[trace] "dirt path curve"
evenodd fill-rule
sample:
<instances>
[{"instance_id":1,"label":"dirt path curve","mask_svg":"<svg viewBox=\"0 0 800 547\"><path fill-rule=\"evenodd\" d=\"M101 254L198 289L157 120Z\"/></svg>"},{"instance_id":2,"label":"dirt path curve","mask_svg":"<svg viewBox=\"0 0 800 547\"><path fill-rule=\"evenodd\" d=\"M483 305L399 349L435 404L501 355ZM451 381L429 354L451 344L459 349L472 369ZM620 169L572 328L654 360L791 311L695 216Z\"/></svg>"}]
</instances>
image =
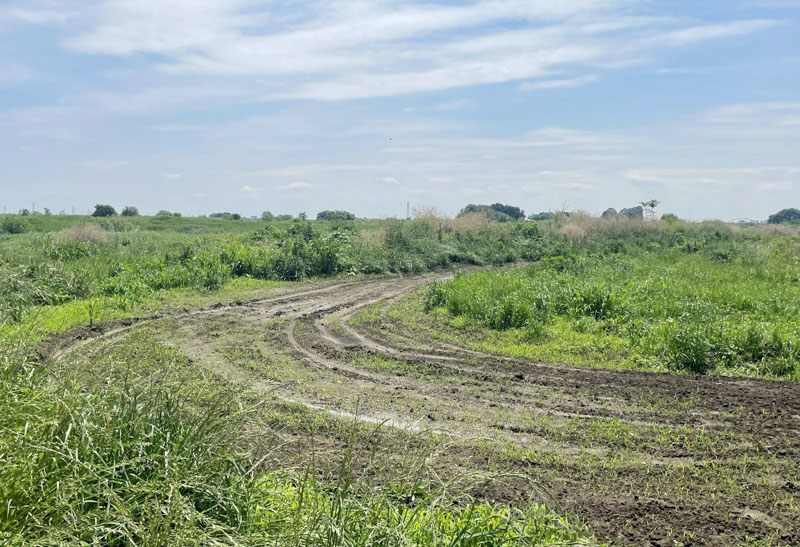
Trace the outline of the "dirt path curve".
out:
<instances>
[{"instance_id":1,"label":"dirt path curve","mask_svg":"<svg viewBox=\"0 0 800 547\"><path fill-rule=\"evenodd\" d=\"M334 281L317 289L304 289L234 305L224 305L144 319L117 322L71 333L43 344L41 352L48 359L63 359L121 341L144 325L163 325L163 341L177 347L198 364L237 384L330 414L361 419L416 430L430 430L462 440L462 450L475 456L463 465L492 466L527 474L546 487L565 509L587 521L600 537L631 544L733 544L752 538L780 544L800 543L800 510L798 504L800 445L800 386L794 383L715 377L701 377L548 365L490 355L435 340L424 332L390 319L386 312L395 302L430 282L450 278L450 272L428 276L387 277ZM364 321L357 314L377 306L379 311ZM500 500L507 494L493 493Z\"/></svg>"}]
</instances>

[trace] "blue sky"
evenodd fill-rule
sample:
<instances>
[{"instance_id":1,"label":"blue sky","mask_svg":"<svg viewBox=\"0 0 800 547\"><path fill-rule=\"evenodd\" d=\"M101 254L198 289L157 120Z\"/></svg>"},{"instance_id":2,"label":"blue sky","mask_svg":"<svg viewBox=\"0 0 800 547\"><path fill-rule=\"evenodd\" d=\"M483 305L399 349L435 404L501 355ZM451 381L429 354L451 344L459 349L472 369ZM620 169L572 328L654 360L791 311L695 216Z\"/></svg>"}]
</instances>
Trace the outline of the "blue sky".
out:
<instances>
[{"instance_id":1,"label":"blue sky","mask_svg":"<svg viewBox=\"0 0 800 547\"><path fill-rule=\"evenodd\" d=\"M454 214L466 203L508 202L530 212L566 208L596 212L660 198L660 209L688 218L763 218L779 209L800 203L800 0L747 1L501 0L464 2L188 0L0 0L0 205L11 212L35 202L38 209L85 211L96 203L133 204L145 213L165 209L196 215L218 211L294 213L343 208L362 216L403 216L408 202Z\"/></svg>"}]
</instances>

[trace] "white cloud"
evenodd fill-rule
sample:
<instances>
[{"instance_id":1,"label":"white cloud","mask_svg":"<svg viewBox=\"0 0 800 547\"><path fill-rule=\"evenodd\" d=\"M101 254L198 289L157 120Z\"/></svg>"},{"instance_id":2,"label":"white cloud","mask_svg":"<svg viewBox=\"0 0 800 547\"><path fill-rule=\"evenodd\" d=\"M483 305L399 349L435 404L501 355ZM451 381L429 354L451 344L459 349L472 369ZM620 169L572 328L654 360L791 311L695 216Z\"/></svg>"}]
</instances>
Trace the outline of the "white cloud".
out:
<instances>
[{"instance_id":1,"label":"white cloud","mask_svg":"<svg viewBox=\"0 0 800 547\"><path fill-rule=\"evenodd\" d=\"M392 177L382 177L382 179L381 180L386 183L393 184L399 184L399 182L396 178Z\"/></svg>"},{"instance_id":2,"label":"white cloud","mask_svg":"<svg viewBox=\"0 0 800 547\"><path fill-rule=\"evenodd\" d=\"M312 184L304 182L293 182L288 184L277 187L280 189L294 190L295 189L308 188L312 186Z\"/></svg>"},{"instance_id":3,"label":"white cloud","mask_svg":"<svg viewBox=\"0 0 800 547\"><path fill-rule=\"evenodd\" d=\"M460 5L415 4L404 2L339 1L324 5L311 0L292 3L289 13L278 3L263 3L252 0L183 0L172 2L157 0L107 0L91 13L91 25L67 41L67 46L84 53L129 56L139 52L161 55L160 70L177 77L187 75L246 77L248 84L238 91L255 100L315 99L336 100L389 96L544 77L569 69L618 68L638 63L653 50L757 32L775 25L774 21L758 19L685 27L676 19L625 14L636 9L632 0L576 0L568 2L533 2L529 0L482 0ZM585 85L598 78L590 74L562 80L554 79L523 84L527 90ZM168 88L153 91L159 94L175 94ZM215 93L213 88L195 91L199 94ZM457 101L450 106L463 108Z\"/></svg>"},{"instance_id":4,"label":"white cloud","mask_svg":"<svg viewBox=\"0 0 800 547\"><path fill-rule=\"evenodd\" d=\"M596 75L587 75L568 79L559 79L545 80L529 82L525 82L520 85L519 89L523 91L528 91L544 89L548 89L570 87L576 87L599 81L601 79Z\"/></svg>"},{"instance_id":5,"label":"white cloud","mask_svg":"<svg viewBox=\"0 0 800 547\"><path fill-rule=\"evenodd\" d=\"M177 173L165 173L164 176L164 178L169 179L180 179L181 177L181 175Z\"/></svg>"}]
</instances>

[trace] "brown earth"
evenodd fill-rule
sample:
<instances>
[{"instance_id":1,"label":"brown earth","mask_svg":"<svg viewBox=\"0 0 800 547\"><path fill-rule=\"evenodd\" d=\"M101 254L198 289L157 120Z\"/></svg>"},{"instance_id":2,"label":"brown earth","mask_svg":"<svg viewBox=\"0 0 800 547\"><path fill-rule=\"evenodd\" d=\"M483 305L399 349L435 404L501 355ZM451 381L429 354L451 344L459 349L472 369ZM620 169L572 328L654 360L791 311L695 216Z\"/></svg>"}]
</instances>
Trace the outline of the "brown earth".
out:
<instances>
[{"instance_id":1,"label":"brown earth","mask_svg":"<svg viewBox=\"0 0 800 547\"><path fill-rule=\"evenodd\" d=\"M390 277L334 282L325 286L251 301L138 320L126 320L77 331L44 343L40 349L43 358L58 359L85 351L100 351L110 341L118 342L146 325L152 326L164 342L177 347L195 363L261 397L305 406L335 421L344 418L388 425L414 434L412 444L442 453L432 468L439 476L453 469L476 469L508 474L508 479L475 491L486 499L514 503L544 489L551 506L583 520L601 540L640 545L741 544L800 544L800 387L797 383L556 366L485 354L440 341L424 328L391 318L386 310L426 283L450 276L444 273L434 276ZM327 439L330 451L341 449L346 439ZM302 431L287 432L287 436L300 448ZM278 452L290 460L303 450ZM382 431L388 447L391 432Z\"/></svg>"}]
</instances>

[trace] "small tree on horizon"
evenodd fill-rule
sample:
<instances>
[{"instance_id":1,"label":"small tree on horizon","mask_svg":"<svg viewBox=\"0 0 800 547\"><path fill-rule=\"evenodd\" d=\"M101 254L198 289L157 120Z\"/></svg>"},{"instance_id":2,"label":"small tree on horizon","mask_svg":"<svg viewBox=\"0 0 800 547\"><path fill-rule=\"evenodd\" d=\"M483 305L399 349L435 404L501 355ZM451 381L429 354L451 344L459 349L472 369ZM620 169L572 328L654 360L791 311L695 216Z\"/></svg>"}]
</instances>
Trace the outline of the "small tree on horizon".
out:
<instances>
[{"instance_id":1,"label":"small tree on horizon","mask_svg":"<svg viewBox=\"0 0 800 547\"><path fill-rule=\"evenodd\" d=\"M139 216L139 212L137 207L133 206L125 206L122 210L120 214L127 217Z\"/></svg>"},{"instance_id":2,"label":"small tree on horizon","mask_svg":"<svg viewBox=\"0 0 800 547\"><path fill-rule=\"evenodd\" d=\"M113 216L117 214L117 213L113 206L106 204L96 204L95 209L91 216L96 217L104 217Z\"/></svg>"},{"instance_id":3,"label":"small tree on horizon","mask_svg":"<svg viewBox=\"0 0 800 547\"><path fill-rule=\"evenodd\" d=\"M660 201L656 199L650 199L652 200L644 201L640 202L640 204L644 209L648 220L651 220L655 218L655 209L660 203Z\"/></svg>"}]
</instances>

